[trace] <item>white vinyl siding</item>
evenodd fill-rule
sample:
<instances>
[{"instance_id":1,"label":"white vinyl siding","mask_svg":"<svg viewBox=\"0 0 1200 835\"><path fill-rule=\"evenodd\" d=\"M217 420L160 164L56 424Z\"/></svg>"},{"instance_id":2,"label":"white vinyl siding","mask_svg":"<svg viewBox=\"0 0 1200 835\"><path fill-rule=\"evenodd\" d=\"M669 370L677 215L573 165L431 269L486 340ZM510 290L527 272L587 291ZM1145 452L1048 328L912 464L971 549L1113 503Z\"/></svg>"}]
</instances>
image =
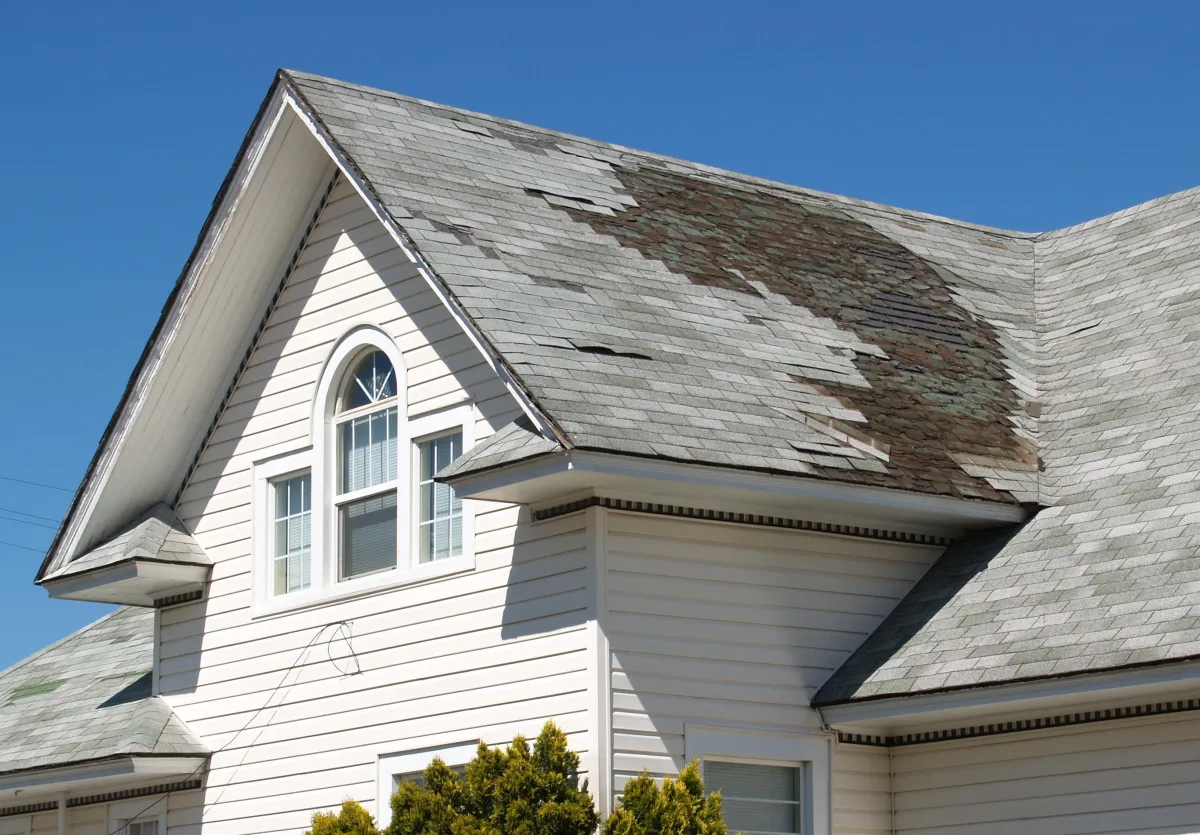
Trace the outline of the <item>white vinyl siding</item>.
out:
<instances>
[{"instance_id":1,"label":"white vinyl siding","mask_svg":"<svg viewBox=\"0 0 1200 835\"><path fill-rule=\"evenodd\" d=\"M375 807L378 756L479 739L492 745L506 743L517 733L534 736L551 716L567 732L571 745L587 755L587 556L581 516L518 528L518 509L493 503L476 504L469 571L264 616L251 614L252 464L302 450L309 444L315 387L336 341L354 325L370 323L387 333L403 356L405 385L397 407L414 422L461 407L478 441L521 414L502 383L349 185L337 187L282 294L178 504L178 513L215 562L207 600L162 610L160 690L183 719L217 751L206 781L203 835L303 833L315 810L334 809L348 796ZM352 676L346 639L335 634L304 651L319 629L341 621L352 622L352 647L363 672ZM435 436L449 427L432 425L418 437Z\"/></svg>"},{"instance_id":2,"label":"white vinyl siding","mask_svg":"<svg viewBox=\"0 0 1200 835\"><path fill-rule=\"evenodd\" d=\"M816 690L882 620L940 553L941 548L851 537L609 512L606 537L606 626L612 669L612 766L615 791L644 769L656 776L674 775L687 762L686 727L691 723L723 724L807 734L822 734L820 717L808 704ZM886 762L850 751L843 763L839 746L833 751L833 816L835 832L887 832Z\"/></svg>"},{"instance_id":3,"label":"white vinyl siding","mask_svg":"<svg viewBox=\"0 0 1200 835\"><path fill-rule=\"evenodd\" d=\"M1018 832L1022 835L1068 835L1072 833L1200 833L1200 716L1182 715L1096 723L1047 732L1030 732L953 742L894 748L896 832L908 835L995 835Z\"/></svg>"}]
</instances>

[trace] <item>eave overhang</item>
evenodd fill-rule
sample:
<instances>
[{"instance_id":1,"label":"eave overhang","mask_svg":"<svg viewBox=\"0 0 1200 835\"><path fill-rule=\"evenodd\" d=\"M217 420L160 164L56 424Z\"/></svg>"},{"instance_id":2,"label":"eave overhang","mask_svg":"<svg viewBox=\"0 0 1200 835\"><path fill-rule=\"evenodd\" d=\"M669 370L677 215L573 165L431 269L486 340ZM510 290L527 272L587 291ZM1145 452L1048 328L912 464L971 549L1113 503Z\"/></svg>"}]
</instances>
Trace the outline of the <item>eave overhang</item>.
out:
<instances>
[{"instance_id":1,"label":"eave overhang","mask_svg":"<svg viewBox=\"0 0 1200 835\"><path fill-rule=\"evenodd\" d=\"M0 807L28 803L63 795L95 794L130 788L147 783L179 781L201 776L209 759L206 755L195 756L127 754L45 768L34 768L0 774Z\"/></svg>"},{"instance_id":2,"label":"eave overhang","mask_svg":"<svg viewBox=\"0 0 1200 835\"><path fill-rule=\"evenodd\" d=\"M202 591L211 574L212 566L173 563L135 557L80 573L61 575L43 580L41 584L53 598L148 607L162 605L163 601L192 596Z\"/></svg>"},{"instance_id":3,"label":"eave overhang","mask_svg":"<svg viewBox=\"0 0 1200 835\"><path fill-rule=\"evenodd\" d=\"M1005 503L963 499L793 476L577 449L570 449L525 459L490 469L442 478L466 498L539 506L559 503L570 497L592 495L758 514L788 515L850 525L891 525L900 529L944 534L1023 521L1031 514L1027 507Z\"/></svg>"},{"instance_id":4,"label":"eave overhang","mask_svg":"<svg viewBox=\"0 0 1200 835\"><path fill-rule=\"evenodd\" d=\"M998 684L816 706L828 727L841 733L887 738L980 726L1128 708L1137 709L1182 700L1195 699L1200 682L1200 659L1086 673L1005 684Z\"/></svg>"}]
</instances>

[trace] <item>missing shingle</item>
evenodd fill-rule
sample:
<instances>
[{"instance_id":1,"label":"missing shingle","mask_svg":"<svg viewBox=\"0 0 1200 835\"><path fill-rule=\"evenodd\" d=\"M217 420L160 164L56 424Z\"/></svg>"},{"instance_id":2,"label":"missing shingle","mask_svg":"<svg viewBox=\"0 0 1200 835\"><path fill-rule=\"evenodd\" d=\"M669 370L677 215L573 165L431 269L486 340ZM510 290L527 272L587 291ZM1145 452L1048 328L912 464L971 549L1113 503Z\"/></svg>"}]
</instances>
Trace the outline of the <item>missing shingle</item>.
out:
<instances>
[{"instance_id":1,"label":"missing shingle","mask_svg":"<svg viewBox=\"0 0 1200 835\"><path fill-rule=\"evenodd\" d=\"M608 216L612 216L616 214L610 207L598 204L589 197L573 194L565 194L535 186L529 186L524 188L525 193L534 196L540 196L550 205L558 208L575 209Z\"/></svg>"},{"instance_id":2,"label":"missing shingle","mask_svg":"<svg viewBox=\"0 0 1200 835\"><path fill-rule=\"evenodd\" d=\"M584 343L574 340L569 340L576 351L589 354L643 360L652 360L652 357L644 353L605 345Z\"/></svg>"},{"instance_id":3,"label":"missing shingle","mask_svg":"<svg viewBox=\"0 0 1200 835\"><path fill-rule=\"evenodd\" d=\"M482 126L473 124L469 122L454 120L453 123L456 127L465 132L482 136L489 137L493 135L487 128Z\"/></svg>"},{"instance_id":4,"label":"missing shingle","mask_svg":"<svg viewBox=\"0 0 1200 835\"><path fill-rule=\"evenodd\" d=\"M1046 333L1045 337L1045 341L1050 342L1075 336L1079 334L1087 332L1096 328L1100 325L1100 320L1093 320L1079 324L1057 329Z\"/></svg>"},{"instance_id":5,"label":"missing shingle","mask_svg":"<svg viewBox=\"0 0 1200 835\"><path fill-rule=\"evenodd\" d=\"M768 326L768 323L776 320L767 317L763 317L749 314L744 314L745 319L748 323L761 326Z\"/></svg>"},{"instance_id":6,"label":"missing shingle","mask_svg":"<svg viewBox=\"0 0 1200 835\"><path fill-rule=\"evenodd\" d=\"M579 293L586 293L586 289L583 285L573 282L551 277L539 275L531 275L530 277L534 284L542 286L557 288Z\"/></svg>"},{"instance_id":7,"label":"missing shingle","mask_svg":"<svg viewBox=\"0 0 1200 835\"><path fill-rule=\"evenodd\" d=\"M453 235L459 243L474 246L475 242L471 237L467 228L459 225L447 223L433 218L428 218L432 226L438 231Z\"/></svg>"}]
</instances>

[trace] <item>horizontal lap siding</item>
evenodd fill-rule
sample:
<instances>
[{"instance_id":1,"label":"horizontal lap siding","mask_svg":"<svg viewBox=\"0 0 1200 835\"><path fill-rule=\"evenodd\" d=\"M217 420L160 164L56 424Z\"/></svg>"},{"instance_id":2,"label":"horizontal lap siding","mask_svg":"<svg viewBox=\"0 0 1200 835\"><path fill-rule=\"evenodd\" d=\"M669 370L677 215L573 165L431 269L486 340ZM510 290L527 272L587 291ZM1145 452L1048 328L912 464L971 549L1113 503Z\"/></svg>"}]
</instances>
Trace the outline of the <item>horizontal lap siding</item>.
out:
<instances>
[{"instance_id":1,"label":"horizontal lap siding","mask_svg":"<svg viewBox=\"0 0 1200 835\"><path fill-rule=\"evenodd\" d=\"M608 515L606 562L606 631L612 652L613 758L614 786L619 793L628 779L645 769L655 776L674 775L686 762L685 724L689 722L820 733L820 717L808 706L813 693L879 623L940 553L937 548L805 532L783 531L613 512ZM835 825L838 832L885 832L889 830L890 802L886 753L841 747L834 751Z\"/></svg>"},{"instance_id":2,"label":"horizontal lap siding","mask_svg":"<svg viewBox=\"0 0 1200 835\"><path fill-rule=\"evenodd\" d=\"M185 720L215 751L202 805L172 821L171 835L193 835L202 814L204 835L303 832L314 810L332 808L350 796L374 809L377 756L477 739L500 745L519 733L536 734L547 717L558 720L578 750L586 747L586 615L588 579L582 517L533 526L518 525L519 509L488 503L476 505L476 570L458 576L390 590L301 612L251 620L251 463L309 442L311 403L322 367L337 339L355 324L374 323L390 333L405 356L410 414L472 400L476 405L478 441L518 415L517 405L421 278L407 278L406 260L349 187L342 183L332 195L178 504L179 514L216 562L207 601L162 611L159 679L163 693ZM362 673L347 675L353 664L346 643L328 632L317 645L304 649L323 626L345 620L353 623L353 649Z\"/></svg>"},{"instance_id":3,"label":"horizontal lap siding","mask_svg":"<svg viewBox=\"0 0 1200 835\"><path fill-rule=\"evenodd\" d=\"M971 741L895 749L896 831L906 833L957 833L979 835L1020 832L1024 835L1069 835L1073 833L1200 833L1200 716L1174 716L1109 722L1044 733L1025 733Z\"/></svg>"}]
</instances>

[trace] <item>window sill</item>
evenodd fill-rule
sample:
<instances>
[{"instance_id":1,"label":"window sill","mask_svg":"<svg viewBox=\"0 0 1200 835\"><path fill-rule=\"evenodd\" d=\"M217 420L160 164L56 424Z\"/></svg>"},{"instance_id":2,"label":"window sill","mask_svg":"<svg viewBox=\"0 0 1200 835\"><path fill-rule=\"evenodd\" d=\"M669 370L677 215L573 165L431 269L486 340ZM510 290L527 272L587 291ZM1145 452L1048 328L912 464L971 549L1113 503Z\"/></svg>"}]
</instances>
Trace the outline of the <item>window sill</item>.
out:
<instances>
[{"instance_id":1,"label":"window sill","mask_svg":"<svg viewBox=\"0 0 1200 835\"><path fill-rule=\"evenodd\" d=\"M336 583L331 586L287 595L255 603L251 615L253 621L301 611L316 609L355 599L368 597L400 588L433 582L471 572L475 567L474 556L464 556L425 564L415 568L403 571L395 569Z\"/></svg>"}]
</instances>

